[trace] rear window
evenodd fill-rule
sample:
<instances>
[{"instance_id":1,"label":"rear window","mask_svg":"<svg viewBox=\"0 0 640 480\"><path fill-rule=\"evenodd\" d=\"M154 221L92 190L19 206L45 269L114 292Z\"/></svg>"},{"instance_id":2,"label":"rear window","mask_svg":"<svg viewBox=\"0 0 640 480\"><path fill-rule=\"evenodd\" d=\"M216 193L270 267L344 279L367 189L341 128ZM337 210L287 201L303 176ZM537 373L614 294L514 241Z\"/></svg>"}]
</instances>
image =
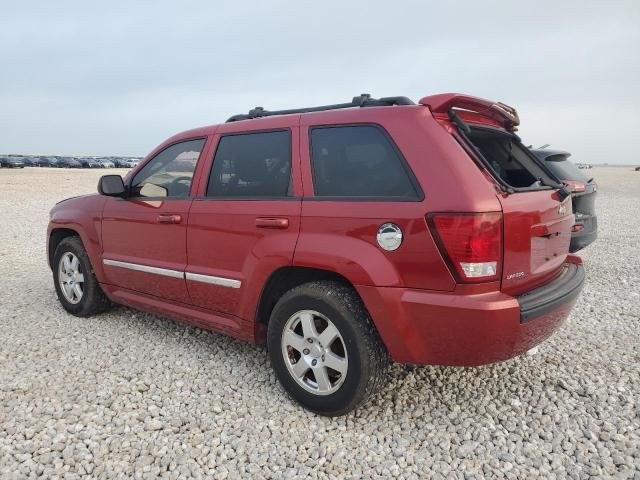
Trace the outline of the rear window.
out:
<instances>
[{"instance_id":1,"label":"rear window","mask_svg":"<svg viewBox=\"0 0 640 480\"><path fill-rule=\"evenodd\" d=\"M316 127L311 129L311 152L314 187L316 196L324 197L377 198L410 200L418 198L418 192L411 174L399 151L386 132L380 127L373 125L356 125L358 126Z\"/></svg>"},{"instance_id":2,"label":"rear window","mask_svg":"<svg viewBox=\"0 0 640 480\"><path fill-rule=\"evenodd\" d=\"M227 135L220 139L214 159L207 190L207 196L237 197L284 197L288 195L291 175L291 142L290 131L281 131L263 132Z\"/></svg>"},{"instance_id":3,"label":"rear window","mask_svg":"<svg viewBox=\"0 0 640 480\"><path fill-rule=\"evenodd\" d=\"M479 151L498 180L514 188L538 188L545 185L556 184L557 182L532 156L520 142L513 135L493 129L472 127L471 132L467 134L468 139Z\"/></svg>"},{"instance_id":4,"label":"rear window","mask_svg":"<svg viewBox=\"0 0 640 480\"><path fill-rule=\"evenodd\" d=\"M589 179L583 174L577 166L567 159L566 155L551 155L545 159L547 167L561 180L575 180L587 183Z\"/></svg>"}]
</instances>

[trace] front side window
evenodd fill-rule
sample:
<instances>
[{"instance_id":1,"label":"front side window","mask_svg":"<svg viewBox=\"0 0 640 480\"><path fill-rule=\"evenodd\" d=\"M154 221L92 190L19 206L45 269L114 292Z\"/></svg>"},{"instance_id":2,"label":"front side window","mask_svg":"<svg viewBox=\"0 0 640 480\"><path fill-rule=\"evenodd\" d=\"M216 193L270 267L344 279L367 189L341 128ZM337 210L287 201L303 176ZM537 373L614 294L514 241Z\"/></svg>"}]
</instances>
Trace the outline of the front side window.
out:
<instances>
[{"instance_id":1,"label":"front side window","mask_svg":"<svg viewBox=\"0 0 640 480\"><path fill-rule=\"evenodd\" d=\"M283 197L288 195L291 175L291 144L290 131L283 131L261 132L229 135L221 137L214 159L207 190L207 196L232 197Z\"/></svg>"},{"instance_id":2,"label":"front side window","mask_svg":"<svg viewBox=\"0 0 640 480\"><path fill-rule=\"evenodd\" d=\"M317 127L311 129L311 152L314 187L316 196L325 197L343 197L417 199L418 195L406 166L399 152L386 133L379 127L372 125L355 125L357 126Z\"/></svg>"},{"instance_id":3,"label":"front side window","mask_svg":"<svg viewBox=\"0 0 640 480\"><path fill-rule=\"evenodd\" d=\"M178 143L166 148L146 164L135 176L130 187L131 196L138 197L185 197L189 195L192 181L198 159L205 143L205 139L198 139Z\"/></svg>"}]
</instances>

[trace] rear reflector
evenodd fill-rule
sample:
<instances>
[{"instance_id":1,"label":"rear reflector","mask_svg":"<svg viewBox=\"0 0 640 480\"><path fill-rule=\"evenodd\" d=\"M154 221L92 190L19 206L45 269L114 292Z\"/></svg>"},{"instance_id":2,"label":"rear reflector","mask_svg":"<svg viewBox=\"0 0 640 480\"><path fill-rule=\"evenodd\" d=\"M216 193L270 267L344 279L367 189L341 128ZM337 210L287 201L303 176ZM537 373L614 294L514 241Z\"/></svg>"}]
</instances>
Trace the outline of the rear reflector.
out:
<instances>
[{"instance_id":1,"label":"rear reflector","mask_svg":"<svg viewBox=\"0 0 640 480\"><path fill-rule=\"evenodd\" d=\"M579 232L583 230L584 228L584 226L580 224L574 224L572 227L572 232Z\"/></svg>"},{"instance_id":2,"label":"rear reflector","mask_svg":"<svg viewBox=\"0 0 640 480\"><path fill-rule=\"evenodd\" d=\"M427 215L427 221L441 253L458 279L464 282L482 282L499 280L502 260L502 215L499 211L490 213L434 214Z\"/></svg>"}]
</instances>

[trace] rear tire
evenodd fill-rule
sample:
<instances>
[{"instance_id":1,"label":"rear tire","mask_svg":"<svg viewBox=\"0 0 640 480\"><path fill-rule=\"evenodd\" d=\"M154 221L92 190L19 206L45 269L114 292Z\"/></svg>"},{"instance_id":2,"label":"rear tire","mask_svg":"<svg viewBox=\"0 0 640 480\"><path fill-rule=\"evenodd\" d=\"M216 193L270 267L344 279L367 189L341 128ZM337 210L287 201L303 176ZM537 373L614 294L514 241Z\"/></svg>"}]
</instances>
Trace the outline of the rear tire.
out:
<instances>
[{"instance_id":1,"label":"rear tire","mask_svg":"<svg viewBox=\"0 0 640 480\"><path fill-rule=\"evenodd\" d=\"M55 250L52 267L55 287L58 298L64 309L75 316L88 317L107 310L112 305L103 292L95 276L87 253L79 237L73 236L62 240Z\"/></svg>"},{"instance_id":2,"label":"rear tire","mask_svg":"<svg viewBox=\"0 0 640 480\"><path fill-rule=\"evenodd\" d=\"M364 402L382 386L388 365L388 355L371 321L361 300L352 288L339 282L319 281L301 285L291 290L281 297L274 308L268 325L267 342L271 363L278 379L289 395L307 409L324 416L336 416L346 414Z\"/></svg>"}]
</instances>

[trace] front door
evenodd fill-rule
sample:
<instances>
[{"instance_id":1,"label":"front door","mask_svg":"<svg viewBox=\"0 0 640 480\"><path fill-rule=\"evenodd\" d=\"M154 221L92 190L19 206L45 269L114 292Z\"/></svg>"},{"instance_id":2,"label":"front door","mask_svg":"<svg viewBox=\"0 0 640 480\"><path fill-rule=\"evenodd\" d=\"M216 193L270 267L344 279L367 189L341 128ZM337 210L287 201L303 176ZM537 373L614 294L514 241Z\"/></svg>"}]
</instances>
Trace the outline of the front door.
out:
<instances>
[{"instance_id":1,"label":"front door","mask_svg":"<svg viewBox=\"0 0 640 480\"><path fill-rule=\"evenodd\" d=\"M300 227L301 187L299 183L298 128L292 126L268 131L234 132L234 124L226 124L216 137L217 145L208 181L203 183L200 196L194 200L190 213L187 241L188 261L186 272L187 286L193 305L250 320L262 288L270 274L280 267L291 263Z\"/></svg>"},{"instance_id":2,"label":"front door","mask_svg":"<svg viewBox=\"0 0 640 480\"><path fill-rule=\"evenodd\" d=\"M104 206L102 224L103 262L107 283L138 292L180 302L188 303L189 299L184 278L186 262L186 230L189 212L192 202L190 192L196 166L206 140L199 138L172 144L163 149L148 162L130 181L127 198L109 198Z\"/></svg>"}]
</instances>

